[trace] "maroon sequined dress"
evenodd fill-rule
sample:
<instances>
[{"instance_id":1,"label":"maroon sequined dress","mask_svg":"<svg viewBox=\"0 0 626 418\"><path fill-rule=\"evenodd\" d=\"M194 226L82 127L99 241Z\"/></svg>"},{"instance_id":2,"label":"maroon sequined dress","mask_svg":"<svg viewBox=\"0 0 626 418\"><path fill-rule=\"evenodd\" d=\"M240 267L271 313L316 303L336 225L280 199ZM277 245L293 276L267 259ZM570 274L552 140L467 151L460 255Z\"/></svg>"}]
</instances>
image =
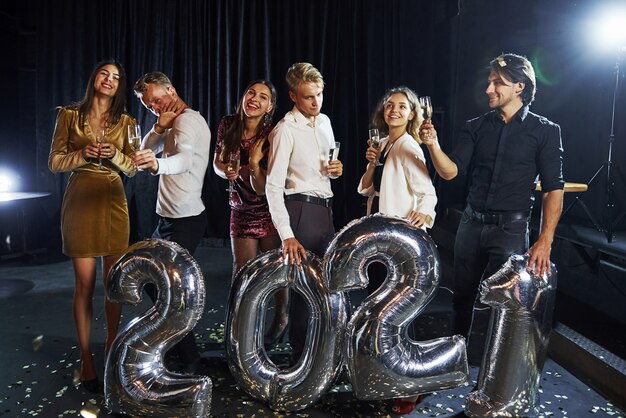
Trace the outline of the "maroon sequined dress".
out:
<instances>
[{"instance_id":1,"label":"maroon sequined dress","mask_svg":"<svg viewBox=\"0 0 626 418\"><path fill-rule=\"evenodd\" d=\"M240 165L239 176L234 182L234 192L229 195L229 204L231 209L230 226L230 236L234 238L250 238L257 239L269 236L279 235L272 222L266 198L258 195L253 189L250 181L249 160L249 150L257 140L268 136L271 130L271 126L267 126L254 137L242 140L239 150L240 156ZM218 128L215 152L217 156L221 153L223 145L223 135L234 121L235 114L223 117ZM266 159L260 162L264 168L267 163Z\"/></svg>"}]
</instances>

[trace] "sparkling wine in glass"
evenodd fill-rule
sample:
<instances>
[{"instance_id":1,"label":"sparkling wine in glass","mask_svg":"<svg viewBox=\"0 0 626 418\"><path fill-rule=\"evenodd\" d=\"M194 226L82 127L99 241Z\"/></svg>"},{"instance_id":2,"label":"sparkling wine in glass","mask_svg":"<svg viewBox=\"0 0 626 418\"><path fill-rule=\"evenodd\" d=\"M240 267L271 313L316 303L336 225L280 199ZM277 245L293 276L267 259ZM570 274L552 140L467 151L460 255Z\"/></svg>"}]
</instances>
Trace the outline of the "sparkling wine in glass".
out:
<instances>
[{"instance_id":1,"label":"sparkling wine in glass","mask_svg":"<svg viewBox=\"0 0 626 418\"><path fill-rule=\"evenodd\" d=\"M380 139L379 130L375 128L369 130L369 137L370 143L373 148L378 150L380 146ZM381 164L377 158L376 164L374 165L379 166L381 165Z\"/></svg>"},{"instance_id":2,"label":"sparkling wine in glass","mask_svg":"<svg viewBox=\"0 0 626 418\"><path fill-rule=\"evenodd\" d=\"M333 142L329 151L329 160L337 160L338 158L339 151L340 147L340 142L334 141L336 142ZM326 174L330 177L332 175L329 173Z\"/></svg>"},{"instance_id":3,"label":"sparkling wine in glass","mask_svg":"<svg viewBox=\"0 0 626 418\"><path fill-rule=\"evenodd\" d=\"M432 119L433 109L431 99L429 96L423 96L419 98L420 105L423 111L423 115L425 120L430 120Z\"/></svg>"},{"instance_id":4,"label":"sparkling wine in glass","mask_svg":"<svg viewBox=\"0 0 626 418\"><path fill-rule=\"evenodd\" d=\"M105 142L106 132L104 129L100 129L97 133L96 138L96 142L98 145L98 168L103 170L102 159L100 156L100 146Z\"/></svg>"},{"instance_id":5,"label":"sparkling wine in glass","mask_svg":"<svg viewBox=\"0 0 626 418\"><path fill-rule=\"evenodd\" d=\"M130 147L133 152L133 159L135 153L139 150L141 143L142 139L141 130L141 125L128 125L127 130L128 128L128 142ZM135 163L137 170L141 171L141 169L137 168Z\"/></svg>"},{"instance_id":6,"label":"sparkling wine in glass","mask_svg":"<svg viewBox=\"0 0 626 418\"><path fill-rule=\"evenodd\" d=\"M227 168L228 170L237 172L239 171L240 163L240 159L239 154L232 152L230 152L228 157ZM231 193L235 192L234 186L234 182L233 180L229 180L229 185L228 192Z\"/></svg>"}]
</instances>

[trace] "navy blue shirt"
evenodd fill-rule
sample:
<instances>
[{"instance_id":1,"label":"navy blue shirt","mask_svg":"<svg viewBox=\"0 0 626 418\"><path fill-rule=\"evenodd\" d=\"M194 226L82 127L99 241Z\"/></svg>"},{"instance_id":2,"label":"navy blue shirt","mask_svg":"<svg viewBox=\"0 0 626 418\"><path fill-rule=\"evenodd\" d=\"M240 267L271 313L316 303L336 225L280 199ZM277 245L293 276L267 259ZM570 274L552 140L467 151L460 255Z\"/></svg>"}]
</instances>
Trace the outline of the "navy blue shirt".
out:
<instances>
[{"instance_id":1,"label":"navy blue shirt","mask_svg":"<svg viewBox=\"0 0 626 418\"><path fill-rule=\"evenodd\" d=\"M460 174L468 174L470 183L467 202L473 209L483 212L529 211L532 207L534 199L533 193L538 179L542 182L542 190L546 192L563 188L562 160L563 152L560 126L546 119L529 111L528 106L523 106L508 124L504 123L498 111L494 110L477 118L467 121L460 135L458 144L449 157L456 163Z\"/></svg>"}]
</instances>

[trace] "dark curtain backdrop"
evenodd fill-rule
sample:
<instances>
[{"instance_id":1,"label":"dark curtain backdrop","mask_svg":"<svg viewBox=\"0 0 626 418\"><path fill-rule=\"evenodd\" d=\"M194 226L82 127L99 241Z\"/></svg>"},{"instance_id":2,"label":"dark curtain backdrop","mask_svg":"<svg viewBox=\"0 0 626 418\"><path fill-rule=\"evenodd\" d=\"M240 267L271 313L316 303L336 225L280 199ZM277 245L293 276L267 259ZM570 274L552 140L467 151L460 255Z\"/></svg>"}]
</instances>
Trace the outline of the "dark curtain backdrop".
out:
<instances>
[{"instance_id":1,"label":"dark curtain backdrop","mask_svg":"<svg viewBox=\"0 0 626 418\"><path fill-rule=\"evenodd\" d=\"M287 68L294 62L305 61L313 63L324 75L326 86L323 110L332 120L337 140L342 141L341 156L346 168L344 176L332 185L336 196L335 215L338 228L363 213L363 201L355 191L366 162L364 156L369 116L377 100L387 88L398 85L407 85L419 92L435 92L432 61L436 51L446 45L436 46L435 25L446 24L448 14L455 15L455 3L410 0L398 1L363 1L223 0L133 1L123 0L99 2L43 0L37 2L37 81L36 86L37 156L42 172L39 188L54 191L55 204L60 205L66 178L44 174L56 112L54 106L65 105L82 97L91 67L102 58L113 57L124 63L129 79L129 111L140 120L145 132L155 120L130 93L133 81L149 70L159 70L169 75L182 98L207 118L214 140L216 129L221 117L233 111L244 87L255 78L267 78L276 85L278 92L277 120L292 107L284 79ZM226 182L215 175L210 167L205 180L205 201L210 215L208 236L227 237L229 212L226 200ZM144 173L130 182L140 182L142 186L134 188L142 200L153 199L149 176Z\"/></svg>"},{"instance_id":2,"label":"dark curtain backdrop","mask_svg":"<svg viewBox=\"0 0 626 418\"><path fill-rule=\"evenodd\" d=\"M43 224L37 231L54 231L53 241L58 242L58 214L67 175L51 175L46 166L57 107L81 99L91 67L100 59L114 57L124 63L128 76L129 112L140 120L145 132L155 120L131 94L132 83L146 71L161 70L170 76L180 95L206 118L214 135L221 117L232 112L246 84L256 78L269 78L278 88L277 120L291 108L284 79L286 69L296 61L310 61L323 72L326 84L323 112L331 117L337 139L342 142L341 155L345 168L343 178L333 182L337 228L364 213L363 199L354 191L365 166L364 154L369 117L376 102L387 88L404 84L434 99L435 119L444 151L452 150L462 121L487 111L484 91L488 61L502 52L516 52L530 57L538 73L538 94L532 110L561 124L565 149L565 180L585 183L606 159L616 54L603 51L583 22L592 18L595 8L620 2L612 0L505 0L495 3L491 0L149 0L110 0L90 3L83 0L27 0L0 2L0 33L4 42L0 77L7 81L0 109L0 164L22 172L22 189L52 192L40 215L30 221ZM229 212L226 201L226 183L208 168L204 195L210 217L208 236L226 238ZM626 108L623 77L617 95L614 155L617 207L626 208L624 175ZM128 183L132 200L141 204L140 228L148 230L154 214L155 178L142 173ZM446 183L435 177L439 200L438 214L443 214L446 207L461 206L465 196L465 178ZM601 175L583 197L597 216L604 207L604 179ZM584 223L585 214L577 207L570 214Z\"/></svg>"}]
</instances>

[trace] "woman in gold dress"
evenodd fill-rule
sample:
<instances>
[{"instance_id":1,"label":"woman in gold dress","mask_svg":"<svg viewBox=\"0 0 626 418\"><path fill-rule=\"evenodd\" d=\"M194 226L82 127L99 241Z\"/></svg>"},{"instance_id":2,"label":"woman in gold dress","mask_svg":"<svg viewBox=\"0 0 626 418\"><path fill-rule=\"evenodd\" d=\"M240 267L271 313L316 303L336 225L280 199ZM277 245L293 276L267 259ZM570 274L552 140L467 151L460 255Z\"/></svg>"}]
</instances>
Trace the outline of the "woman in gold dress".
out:
<instances>
[{"instance_id":1,"label":"woman in gold dress","mask_svg":"<svg viewBox=\"0 0 626 418\"><path fill-rule=\"evenodd\" d=\"M114 61L104 61L96 66L91 74L83 101L60 109L57 119L48 162L51 172L71 172L63 200L61 212L61 226L63 242L63 253L72 259L75 276L75 288L73 300L73 311L79 344L81 365L80 376L82 387L91 392L101 392L101 387L94 365L90 345L90 340L97 257L102 257L103 281L106 289L107 275L115 261L128 248L129 232L128 210L120 172L132 177L136 171L132 162L132 151L127 140L127 126L137 123L126 111L126 75L122 66ZM105 296L105 310L107 333L105 357L117 333L121 310L121 306L108 301Z\"/></svg>"}]
</instances>

